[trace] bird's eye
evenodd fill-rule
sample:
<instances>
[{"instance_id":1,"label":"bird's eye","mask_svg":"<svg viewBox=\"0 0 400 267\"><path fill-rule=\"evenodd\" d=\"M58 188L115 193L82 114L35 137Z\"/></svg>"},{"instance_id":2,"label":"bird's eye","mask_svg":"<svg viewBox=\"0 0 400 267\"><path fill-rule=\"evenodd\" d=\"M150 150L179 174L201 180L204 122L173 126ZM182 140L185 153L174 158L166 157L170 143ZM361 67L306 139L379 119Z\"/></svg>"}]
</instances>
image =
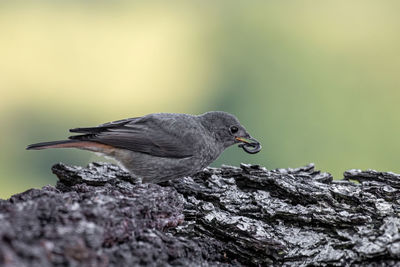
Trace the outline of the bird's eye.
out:
<instances>
[{"instance_id":1,"label":"bird's eye","mask_svg":"<svg viewBox=\"0 0 400 267\"><path fill-rule=\"evenodd\" d=\"M238 132L239 128L238 130L238 127L234 126L231 126L230 129L231 133L233 134L237 132Z\"/></svg>"}]
</instances>

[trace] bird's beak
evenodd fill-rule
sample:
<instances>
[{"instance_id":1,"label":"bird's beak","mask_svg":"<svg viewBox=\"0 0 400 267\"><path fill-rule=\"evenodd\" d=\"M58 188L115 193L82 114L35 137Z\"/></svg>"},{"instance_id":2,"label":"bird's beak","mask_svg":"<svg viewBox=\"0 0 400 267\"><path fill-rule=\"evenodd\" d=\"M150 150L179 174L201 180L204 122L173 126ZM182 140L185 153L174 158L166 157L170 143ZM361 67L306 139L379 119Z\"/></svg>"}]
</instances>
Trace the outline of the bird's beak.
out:
<instances>
[{"instance_id":1,"label":"bird's beak","mask_svg":"<svg viewBox=\"0 0 400 267\"><path fill-rule=\"evenodd\" d=\"M241 137L235 137L236 140L241 142L244 143L248 144L251 142L245 139L247 138Z\"/></svg>"},{"instance_id":2,"label":"bird's beak","mask_svg":"<svg viewBox=\"0 0 400 267\"><path fill-rule=\"evenodd\" d=\"M247 152L248 153L253 154L258 153L261 149L262 147L260 143L255 139L251 137L247 138L241 137L236 137L235 139L240 142L242 142L243 143L238 146L244 149L243 150Z\"/></svg>"}]
</instances>

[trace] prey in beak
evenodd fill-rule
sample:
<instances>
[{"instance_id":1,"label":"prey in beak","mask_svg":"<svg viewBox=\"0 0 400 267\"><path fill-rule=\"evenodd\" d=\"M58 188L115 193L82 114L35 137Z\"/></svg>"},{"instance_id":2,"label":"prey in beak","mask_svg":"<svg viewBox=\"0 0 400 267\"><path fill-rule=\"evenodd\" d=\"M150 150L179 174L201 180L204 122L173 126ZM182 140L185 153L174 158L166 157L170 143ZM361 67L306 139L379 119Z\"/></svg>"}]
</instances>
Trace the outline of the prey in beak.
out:
<instances>
[{"instance_id":1,"label":"prey in beak","mask_svg":"<svg viewBox=\"0 0 400 267\"><path fill-rule=\"evenodd\" d=\"M242 143L237 147L240 147L246 152L250 154L254 154L259 152L262 148L261 144L255 139L251 137L247 138L241 137L235 137L236 140Z\"/></svg>"}]
</instances>

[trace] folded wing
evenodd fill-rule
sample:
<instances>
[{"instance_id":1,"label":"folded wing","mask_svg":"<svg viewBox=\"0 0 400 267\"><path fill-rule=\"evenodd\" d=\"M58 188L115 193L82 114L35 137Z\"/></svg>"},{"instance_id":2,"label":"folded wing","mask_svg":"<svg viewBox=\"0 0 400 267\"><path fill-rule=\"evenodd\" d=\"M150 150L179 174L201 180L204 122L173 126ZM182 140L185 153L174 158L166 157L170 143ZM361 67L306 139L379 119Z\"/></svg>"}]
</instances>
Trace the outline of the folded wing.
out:
<instances>
[{"instance_id":1,"label":"folded wing","mask_svg":"<svg viewBox=\"0 0 400 267\"><path fill-rule=\"evenodd\" d=\"M185 158L193 156L193 146L196 136L193 134L182 134L179 124L176 120L169 118L158 118L153 116L127 119L103 124L96 127L80 128L70 129L71 132L85 133L83 135L79 135L68 137L71 139L86 141L91 141L113 146L115 147L160 157L179 158Z\"/></svg>"}]
</instances>

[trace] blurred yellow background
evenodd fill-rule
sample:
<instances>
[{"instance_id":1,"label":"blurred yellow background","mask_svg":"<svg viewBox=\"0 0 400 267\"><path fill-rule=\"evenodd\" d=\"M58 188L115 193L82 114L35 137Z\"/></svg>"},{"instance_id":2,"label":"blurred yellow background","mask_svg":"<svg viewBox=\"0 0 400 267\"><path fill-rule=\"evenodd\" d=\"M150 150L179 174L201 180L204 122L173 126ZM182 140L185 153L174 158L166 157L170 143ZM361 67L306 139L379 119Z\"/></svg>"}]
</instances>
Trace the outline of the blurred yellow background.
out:
<instances>
[{"instance_id":1,"label":"blurred yellow background","mask_svg":"<svg viewBox=\"0 0 400 267\"><path fill-rule=\"evenodd\" d=\"M87 152L76 150L59 150L25 151L26 145L37 142L63 139L68 136L68 129L81 126L93 126L104 122L156 112L173 112L198 114L211 110L224 110L235 114L252 134L263 144L264 149L258 155L249 155L236 147L229 148L214 165L248 163L258 163L268 168L295 167L314 161L318 168L332 173L338 179L344 170L351 168L372 168L389 171L400 172L398 163L400 123L399 115L400 77L400 1L354 1L169 1L1 1L0 6L0 121L1 128L0 151L0 197L4 198L29 188L55 184L57 178L49 171L53 163L60 162L83 165L98 158Z\"/></svg>"}]
</instances>

